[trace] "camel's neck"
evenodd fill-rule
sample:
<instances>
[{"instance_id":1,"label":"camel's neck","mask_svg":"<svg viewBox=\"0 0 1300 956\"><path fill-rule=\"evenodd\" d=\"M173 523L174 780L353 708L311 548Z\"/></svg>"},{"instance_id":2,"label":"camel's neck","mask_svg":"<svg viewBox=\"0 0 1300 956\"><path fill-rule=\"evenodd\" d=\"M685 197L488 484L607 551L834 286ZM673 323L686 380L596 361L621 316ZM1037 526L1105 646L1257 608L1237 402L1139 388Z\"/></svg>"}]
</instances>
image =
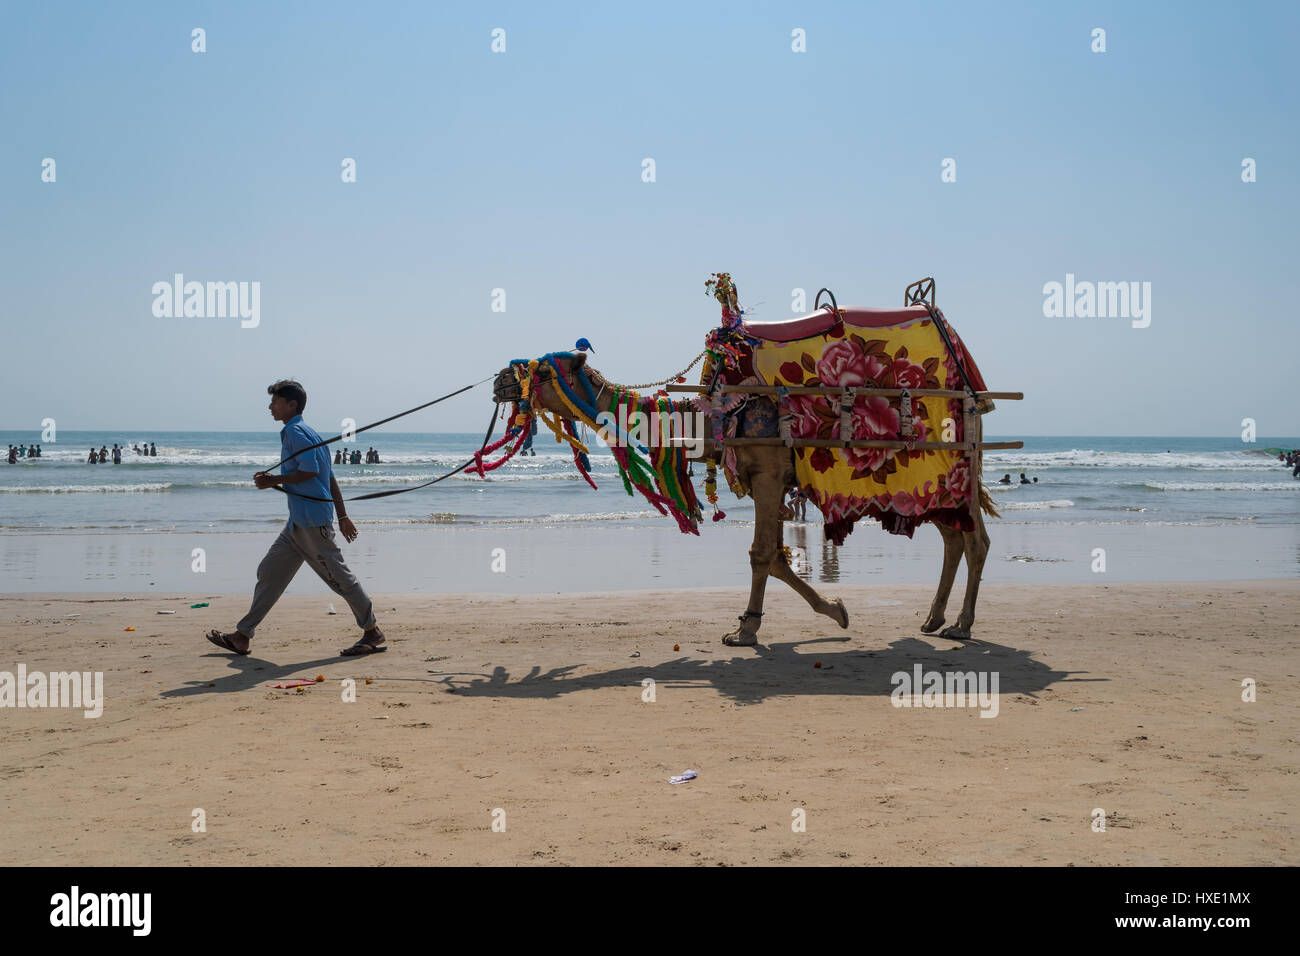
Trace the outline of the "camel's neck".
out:
<instances>
[{"instance_id":1,"label":"camel's neck","mask_svg":"<svg viewBox=\"0 0 1300 956\"><path fill-rule=\"evenodd\" d=\"M620 386L610 382L593 369L587 368L588 379L597 395L597 401L596 405L597 413L614 411L615 390ZM678 411L687 410L693 410L694 406L689 402L677 401L670 403L670 410ZM642 394L639 401L644 404L650 401L650 395Z\"/></svg>"},{"instance_id":2,"label":"camel's neck","mask_svg":"<svg viewBox=\"0 0 1300 956\"><path fill-rule=\"evenodd\" d=\"M607 380L596 370L587 365L584 370L589 384L596 398L594 419L604 412L616 414L615 402L618 385ZM543 393L543 406L549 411L570 419L574 417L568 405L558 394L559 384L551 382ZM687 408L690 402L671 402L671 409L675 411L693 411L693 405ZM573 391L585 400L587 392L575 381ZM649 401L649 396L642 395L639 404L647 405Z\"/></svg>"},{"instance_id":3,"label":"camel's neck","mask_svg":"<svg viewBox=\"0 0 1300 956\"><path fill-rule=\"evenodd\" d=\"M614 404L614 396L615 386L607 381L600 373L593 369L587 368L586 373L593 390L597 396L595 406L597 413L612 411Z\"/></svg>"}]
</instances>

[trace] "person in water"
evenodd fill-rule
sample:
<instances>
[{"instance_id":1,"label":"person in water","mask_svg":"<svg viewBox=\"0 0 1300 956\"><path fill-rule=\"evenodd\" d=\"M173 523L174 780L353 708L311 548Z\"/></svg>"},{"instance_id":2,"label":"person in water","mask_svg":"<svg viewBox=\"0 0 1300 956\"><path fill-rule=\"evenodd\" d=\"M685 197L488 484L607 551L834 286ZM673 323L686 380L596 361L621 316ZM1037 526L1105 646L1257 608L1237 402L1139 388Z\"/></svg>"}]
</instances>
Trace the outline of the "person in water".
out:
<instances>
[{"instance_id":1,"label":"person in water","mask_svg":"<svg viewBox=\"0 0 1300 956\"><path fill-rule=\"evenodd\" d=\"M1025 473L1020 473L1020 484L1029 484L1031 483L1026 476Z\"/></svg>"},{"instance_id":2,"label":"person in water","mask_svg":"<svg viewBox=\"0 0 1300 956\"><path fill-rule=\"evenodd\" d=\"M998 483L1004 485L1010 485L1012 482L1011 477L1009 473L1004 474L1003 478L999 479Z\"/></svg>"}]
</instances>

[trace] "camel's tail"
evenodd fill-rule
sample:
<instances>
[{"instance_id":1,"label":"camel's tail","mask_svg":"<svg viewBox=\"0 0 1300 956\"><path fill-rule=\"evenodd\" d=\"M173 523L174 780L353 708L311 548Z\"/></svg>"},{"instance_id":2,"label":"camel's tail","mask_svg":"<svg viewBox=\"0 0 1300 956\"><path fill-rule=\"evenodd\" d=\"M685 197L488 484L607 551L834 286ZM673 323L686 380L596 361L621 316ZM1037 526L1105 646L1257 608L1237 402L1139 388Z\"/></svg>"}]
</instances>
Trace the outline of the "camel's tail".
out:
<instances>
[{"instance_id":1,"label":"camel's tail","mask_svg":"<svg viewBox=\"0 0 1300 956\"><path fill-rule=\"evenodd\" d=\"M992 498L986 486L980 481L979 488L980 504L981 508L984 513L996 518L1001 518L1000 514L996 509Z\"/></svg>"}]
</instances>

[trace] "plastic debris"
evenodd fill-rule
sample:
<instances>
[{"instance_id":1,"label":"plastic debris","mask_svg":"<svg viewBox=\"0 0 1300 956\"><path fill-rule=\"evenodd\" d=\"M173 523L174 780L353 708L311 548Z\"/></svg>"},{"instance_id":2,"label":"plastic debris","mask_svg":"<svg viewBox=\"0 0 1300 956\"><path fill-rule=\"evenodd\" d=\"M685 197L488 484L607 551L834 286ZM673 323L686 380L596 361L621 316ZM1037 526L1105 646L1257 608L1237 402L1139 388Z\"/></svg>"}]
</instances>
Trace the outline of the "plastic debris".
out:
<instances>
[{"instance_id":1,"label":"plastic debris","mask_svg":"<svg viewBox=\"0 0 1300 956\"><path fill-rule=\"evenodd\" d=\"M327 613L331 615L338 614L333 604L329 602Z\"/></svg>"},{"instance_id":2,"label":"plastic debris","mask_svg":"<svg viewBox=\"0 0 1300 956\"><path fill-rule=\"evenodd\" d=\"M210 606L208 602L202 602L200 603L192 604L190 609L195 609L202 608Z\"/></svg>"},{"instance_id":3,"label":"plastic debris","mask_svg":"<svg viewBox=\"0 0 1300 956\"><path fill-rule=\"evenodd\" d=\"M177 612L173 610L159 610L155 613L162 615L173 615Z\"/></svg>"},{"instance_id":4,"label":"plastic debris","mask_svg":"<svg viewBox=\"0 0 1300 956\"><path fill-rule=\"evenodd\" d=\"M124 631L135 631L135 627L131 626L129 626L124 628Z\"/></svg>"},{"instance_id":5,"label":"plastic debris","mask_svg":"<svg viewBox=\"0 0 1300 956\"><path fill-rule=\"evenodd\" d=\"M683 774L670 777L669 784L681 784L696 778L698 775L696 771L687 769Z\"/></svg>"}]
</instances>

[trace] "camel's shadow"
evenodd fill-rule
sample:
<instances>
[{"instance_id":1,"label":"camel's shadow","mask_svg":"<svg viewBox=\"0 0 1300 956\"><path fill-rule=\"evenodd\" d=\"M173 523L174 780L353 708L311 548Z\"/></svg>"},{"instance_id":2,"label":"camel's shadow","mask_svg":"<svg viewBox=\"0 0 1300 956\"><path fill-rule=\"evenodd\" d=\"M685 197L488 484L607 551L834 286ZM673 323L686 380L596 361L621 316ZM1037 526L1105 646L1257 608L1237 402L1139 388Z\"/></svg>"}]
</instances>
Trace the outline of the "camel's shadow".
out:
<instances>
[{"instance_id":1,"label":"camel's shadow","mask_svg":"<svg viewBox=\"0 0 1300 956\"><path fill-rule=\"evenodd\" d=\"M915 637L900 638L881 650L819 648L815 653L797 653L795 648L846 643L850 638L831 637L746 648L728 659L695 659L683 657L653 665L634 665L592 674L574 674L580 663L543 670L536 666L515 680L504 666L497 666L489 677L460 682L449 675L444 681L460 696L536 699L554 698L575 691L617 687L644 687L644 679L651 678L658 689L689 689L709 685L726 698L742 704L754 704L772 698L806 695L836 695L889 696L899 684L893 676L901 672L912 677L917 664L925 671L999 673L999 693L1032 695L1056 683L1103 679L1074 677L1072 672L1055 670L1032 657L1028 651L983 641L968 641L943 650Z\"/></svg>"}]
</instances>

